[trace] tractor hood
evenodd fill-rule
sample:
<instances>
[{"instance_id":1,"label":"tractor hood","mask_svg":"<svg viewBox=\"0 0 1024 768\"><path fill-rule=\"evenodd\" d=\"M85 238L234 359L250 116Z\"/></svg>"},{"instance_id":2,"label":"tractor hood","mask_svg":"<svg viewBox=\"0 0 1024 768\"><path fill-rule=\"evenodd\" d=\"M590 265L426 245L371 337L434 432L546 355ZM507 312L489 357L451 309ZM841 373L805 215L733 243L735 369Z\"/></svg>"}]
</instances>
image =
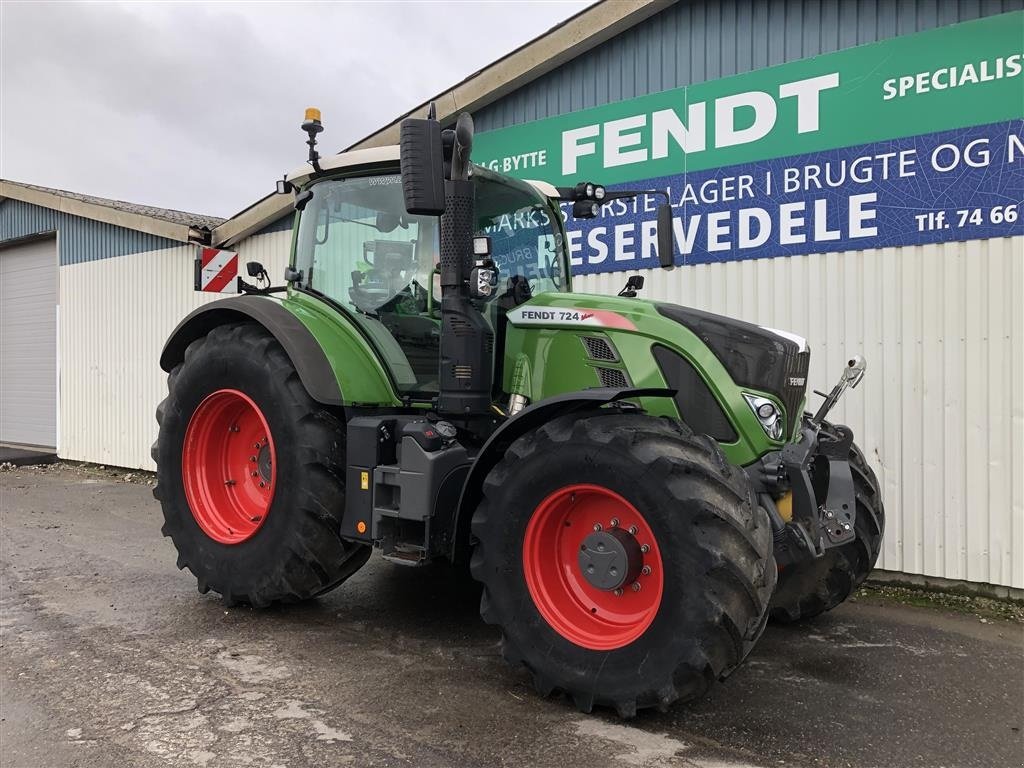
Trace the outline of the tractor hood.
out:
<instances>
[{"instance_id":1,"label":"tractor hood","mask_svg":"<svg viewBox=\"0 0 1024 768\"><path fill-rule=\"evenodd\" d=\"M701 339L720 361L736 384L768 392L776 396L784 405L787 416L786 434L791 434L799 417L799 407L805 395L810 353L805 339L796 335L722 316L676 305L659 303L655 305L660 314L684 326Z\"/></svg>"},{"instance_id":2,"label":"tractor hood","mask_svg":"<svg viewBox=\"0 0 1024 768\"><path fill-rule=\"evenodd\" d=\"M533 400L599 383L586 383L594 371L572 374L574 361L587 343L599 345L602 338L608 342L611 350L596 358L587 350L583 363L597 367L601 385L609 387L615 378L635 386L669 386L677 391L677 408L695 428L718 439L721 444L738 446L731 460L744 463L762 452L763 433L747 397L769 396L782 406L785 416L783 439L794 434L802 412L810 354L805 340L793 334L698 310L643 299L567 293L543 293L509 311L506 318L515 330L509 365L519 351L526 350L531 360L544 356L549 364L536 371L529 391L522 391L510 380L504 383ZM571 344L550 331L573 331Z\"/></svg>"}]
</instances>

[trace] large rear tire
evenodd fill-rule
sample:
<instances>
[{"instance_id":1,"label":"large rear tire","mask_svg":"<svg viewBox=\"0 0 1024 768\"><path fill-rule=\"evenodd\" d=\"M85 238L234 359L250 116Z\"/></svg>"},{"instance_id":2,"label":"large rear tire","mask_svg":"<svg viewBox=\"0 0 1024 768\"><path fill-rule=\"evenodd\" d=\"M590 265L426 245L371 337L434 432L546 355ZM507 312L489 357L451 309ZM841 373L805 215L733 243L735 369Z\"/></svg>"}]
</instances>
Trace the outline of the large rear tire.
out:
<instances>
[{"instance_id":1,"label":"large rear tire","mask_svg":"<svg viewBox=\"0 0 1024 768\"><path fill-rule=\"evenodd\" d=\"M855 490L856 514L855 525L856 539L845 545L827 550L822 557L787 566L780 572L776 592L772 599L771 616L773 620L785 623L811 618L834 608L846 600L864 581L874 567L880 552L885 523L885 513L877 478L860 449L854 444L850 449L849 459Z\"/></svg>"},{"instance_id":2,"label":"large rear tire","mask_svg":"<svg viewBox=\"0 0 1024 768\"><path fill-rule=\"evenodd\" d=\"M588 712L596 705L613 707L626 718L647 707L667 708L674 701L698 698L741 663L763 631L776 574L768 516L756 503L746 472L729 464L711 439L695 435L679 423L642 414L593 414L580 417L562 417L516 440L485 480L482 501L473 518L472 574L485 585L480 609L484 620L502 628L504 658L527 667L540 694L566 690L580 710ZM599 565L597 577L584 572L620 544L624 553L624 582L595 584L596 578L616 571Z\"/></svg>"},{"instance_id":3,"label":"large rear tire","mask_svg":"<svg viewBox=\"0 0 1024 768\"><path fill-rule=\"evenodd\" d=\"M172 540L179 553L177 564L195 574L201 594L214 589L230 604L245 602L260 607L276 602L296 602L321 594L339 585L365 563L371 548L341 540L340 521L344 505L344 425L337 415L311 400L282 346L263 328L251 322L219 326L187 347L183 362L173 369L168 379L169 395L156 409L160 432L152 453L158 468L154 496L160 500L165 520L162 532Z\"/></svg>"}]
</instances>

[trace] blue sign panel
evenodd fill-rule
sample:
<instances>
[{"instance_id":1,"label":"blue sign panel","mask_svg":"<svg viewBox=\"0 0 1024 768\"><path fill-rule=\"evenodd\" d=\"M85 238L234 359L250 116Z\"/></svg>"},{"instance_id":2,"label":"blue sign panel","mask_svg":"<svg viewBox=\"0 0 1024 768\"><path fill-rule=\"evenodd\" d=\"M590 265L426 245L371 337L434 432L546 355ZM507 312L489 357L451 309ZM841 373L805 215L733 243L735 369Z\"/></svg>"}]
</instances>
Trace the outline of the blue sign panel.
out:
<instances>
[{"instance_id":1,"label":"blue sign panel","mask_svg":"<svg viewBox=\"0 0 1024 768\"><path fill-rule=\"evenodd\" d=\"M1024 120L986 125L676 175L620 185L609 189L654 189L667 191L673 207L676 264L692 264L1020 235L1024 232ZM662 195L642 195L634 200L613 200L603 206L602 215L592 220L573 220L570 205L563 206L574 273L583 274L656 267L656 209Z\"/></svg>"}]
</instances>

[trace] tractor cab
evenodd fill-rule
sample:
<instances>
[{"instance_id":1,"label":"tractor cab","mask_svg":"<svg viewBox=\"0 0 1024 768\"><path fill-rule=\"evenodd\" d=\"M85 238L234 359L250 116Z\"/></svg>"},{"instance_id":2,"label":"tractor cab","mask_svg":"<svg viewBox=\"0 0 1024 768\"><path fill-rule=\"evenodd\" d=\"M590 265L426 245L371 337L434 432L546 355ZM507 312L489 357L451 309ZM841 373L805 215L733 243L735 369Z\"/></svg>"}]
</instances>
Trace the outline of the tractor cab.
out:
<instances>
[{"instance_id":1,"label":"tractor cab","mask_svg":"<svg viewBox=\"0 0 1024 768\"><path fill-rule=\"evenodd\" d=\"M362 166L339 160L323 162L323 177L311 178L309 173L294 174L290 182L302 186L302 202L293 261L296 289L315 292L336 304L358 325L382 355L400 392L435 396L439 390L438 365L441 338L440 221L437 216L410 214L406 210L398 164ZM480 296L477 303L492 330L498 327L499 315L541 293L569 291L570 279L560 209L535 186L474 166L472 176L475 203L474 236L485 238L498 280L489 295ZM346 161L361 159L341 156Z\"/></svg>"}]
</instances>

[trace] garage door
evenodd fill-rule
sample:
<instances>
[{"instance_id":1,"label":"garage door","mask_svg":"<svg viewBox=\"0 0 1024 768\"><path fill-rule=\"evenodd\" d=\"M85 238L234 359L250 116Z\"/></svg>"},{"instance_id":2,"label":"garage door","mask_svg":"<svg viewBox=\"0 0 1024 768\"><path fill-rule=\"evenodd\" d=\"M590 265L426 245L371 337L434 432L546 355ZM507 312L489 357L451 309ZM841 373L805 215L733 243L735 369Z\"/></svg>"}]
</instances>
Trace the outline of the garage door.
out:
<instances>
[{"instance_id":1,"label":"garage door","mask_svg":"<svg viewBox=\"0 0 1024 768\"><path fill-rule=\"evenodd\" d=\"M0 248L0 442L55 448L57 441L57 310L58 273L55 238Z\"/></svg>"}]
</instances>

